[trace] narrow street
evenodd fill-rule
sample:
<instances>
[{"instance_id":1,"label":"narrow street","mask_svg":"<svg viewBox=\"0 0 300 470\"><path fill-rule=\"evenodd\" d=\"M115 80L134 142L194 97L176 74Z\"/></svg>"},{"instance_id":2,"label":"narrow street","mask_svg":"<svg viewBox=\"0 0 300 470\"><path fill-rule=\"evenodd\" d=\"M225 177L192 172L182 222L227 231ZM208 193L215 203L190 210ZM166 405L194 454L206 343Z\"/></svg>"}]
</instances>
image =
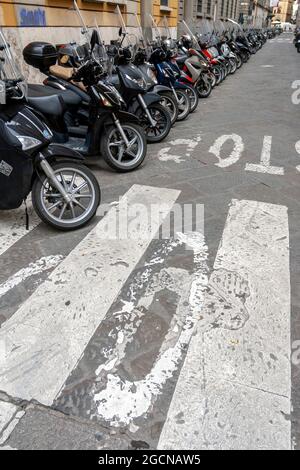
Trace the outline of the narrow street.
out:
<instances>
[{"instance_id":1,"label":"narrow street","mask_svg":"<svg viewBox=\"0 0 300 470\"><path fill-rule=\"evenodd\" d=\"M299 55L292 43L293 35L285 33L266 44L244 67L214 90L210 98L201 100L197 111L183 123L175 125L167 141L150 147L147 159L139 170L128 174L115 174L101 161L92 167L102 187L102 211L109 209L105 218L100 214L86 229L66 234L52 230L31 213L29 233L25 227L23 209L1 214L0 233L0 449L31 449L300 449L300 149L298 89L300 88ZM125 206L143 205L150 210L153 204L162 206L166 218L175 203L198 208L192 217L196 230L187 232L179 228L173 236L154 237L160 226L159 221L140 218L141 231L151 228L152 240L142 239L114 240L106 227L112 227L114 219L125 220Z\"/></svg>"}]
</instances>

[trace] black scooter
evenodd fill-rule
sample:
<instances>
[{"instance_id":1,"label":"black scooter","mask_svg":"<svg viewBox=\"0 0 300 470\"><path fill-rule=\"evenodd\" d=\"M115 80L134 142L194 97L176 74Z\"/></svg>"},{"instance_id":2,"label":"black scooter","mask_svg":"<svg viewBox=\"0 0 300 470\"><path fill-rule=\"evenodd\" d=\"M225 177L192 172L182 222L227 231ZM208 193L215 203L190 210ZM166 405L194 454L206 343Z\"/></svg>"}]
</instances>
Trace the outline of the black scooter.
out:
<instances>
[{"instance_id":1,"label":"black scooter","mask_svg":"<svg viewBox=\"0 0 300 470\"><path fill-rule=\"evenodd\" d=\"M111 57L114 56L114 63L117 76L113 75L109 79L112 84L117 87L123 98L126 104L126 109L131 113L137 116L146 134L148 143L155 143L160 142L168 136L172 126L172 121L170 113L161 103L162 98L159 94L148 91L148 85L143 73L133 63L134 57L131 47L122 47L122 41L119 47L114 46L109 48L108 52Z\"/></svg>"},{"instance_id":2,"label":"black scooter","mask_svg":"<svg viewBox=\"0 0 300 470\"><path fill-rule=\"evenodd\" d=\"M63 89L52 91L50 87L46 90L40 85L41 93L47 93L50 88L50 93L56 94L64 103L65 110L72 114L72 106L74 115L86 100L85 118L88 125L78 126L77 134L71 133L66 121L66 112L56 116L47 105L48 97L31 97L32 106L39 110L47 119L53 132L56 141L81 152L86 157L102 155L109 166L118 171L123 172L131 171L142 165L147 153L147 143L143 129L139 125L139 118L122 110L125 105L124 101L116 89L105 81L106 73L99 62L91 58L83 62L80 67L72 72L69 79L65 80L71 82L72 89L67 90L61 85ZM37 54L30 55L31 50L35 51L40 48L43 57L43 49L49 48L49 44L31 43L24 51L24 57L28 63L44 68L36 60ZM94 30L91 41L91 53L99 41L98 33ZM57 55L53 57L52 63L56 63ZM72 83L77 83L84 88L82 89ZM72 105L70 92L74 101Z\"/></svg>"},{"instance_id":3,"label":"black scooter","mask_svg":"<svg viewBox=\"0 0 300 470\"><path fill-rule=\"evenodd\" d=\"M53 134L40 114L30 108L32 104L30 99L26 102L24 79L18 71L17 65L13 60L10 47L0 31L0 79L2 86L2 95L5 99L0 106L0 210L7 210L19 208L31 191L33 206L40 218L49 225L62 230L70 230L80 228L90 221L94 216L100 203L100 190L99 185L92 172L82 164L84 158L76 151L56 144L52 144ZM62 113L62 104L58 97L51 97L41 103L57 116Z\"/></svg>"}]
</instances>

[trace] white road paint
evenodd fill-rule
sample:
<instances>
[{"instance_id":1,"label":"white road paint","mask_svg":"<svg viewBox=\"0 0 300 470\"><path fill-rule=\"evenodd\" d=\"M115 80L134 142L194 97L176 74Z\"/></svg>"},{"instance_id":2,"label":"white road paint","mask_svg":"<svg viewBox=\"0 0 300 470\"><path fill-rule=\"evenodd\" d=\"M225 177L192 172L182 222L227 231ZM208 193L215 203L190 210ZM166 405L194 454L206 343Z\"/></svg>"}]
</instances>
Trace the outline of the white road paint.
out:
<instances>
[{"instance_id":1,"label":"white road paint","mask_svg":"<svg viewBox=\"0 0 300 470\"><path fill-rule=\"evenodd\" d=\"M13 404L1 401L0 402L0 439L2 434L3 430L9 423L17 412L17 407Z\"/></svg>"},{"instance_id":2,"label":"white road paint","mask_svg":"<svg viewBox=\"0 0 300 470\"><path fill-rule=\"evenodd\" d=\"M43 257L36 261L37 262L30 263L27 267L20 270L15 274L9 278L6 282L0 284L0 298L12 289L23 282L30 277L34 276L43 272L54 268L65 258L61 255L52 255L54 256Z\"/></svg>"},{"instance_id":3,"label":"white road paint","mask_svg":"<svg viewBox=\"0 0 300 470\"><path fill-rule=\"evenodd\" d=\"M185 362L180 375L165 424L160 438L159 449L268 449L291 449L291 428L290 415L291 411L290 332L290 301L289 232L287 207L249 201L233 201L217 255L202 314L203 320L198 322L196 334L192 338Z\"/></svg>"},{"instance_id":4,"label":"white road paint","mask_svg":"<svg viewBox=\"0 0 300 470\"><path fill-rule=\"evenodd\" d=\"M194 331L194 326L199 318L200 308L208 282L208 267L207 263L208 251L202 234L196 232L188 234L178 234L177 246L184 244L194 253L194 261L197 271L193 277L184 269L162 267L151 280L146 276L148 288L144 296L136 303L135 312L147 312L153 301L155 294L165 289L173 292L180 297L174 317L155 363L144 379L137 381L122 380L118 375L112 373L107 375L107 384L105 389L93 396L98 408L98 415L112 426L125 425L132 425L134 419L141 417L148 413L157 398L163 391L163 387L176 371L181 359ZM96 376L103 370L110 371L124 359L126 346L132 339L132 334L136 332L137 327L126 327L126 339L123 335L123 341L117 343L108 362L97 369ZM122 310L123 314L129 305L127 303ZM130 306L130 314L133 310ZM127 334L129 329L131 334Z\"/></svg>"},{"instance_id":5,"label":"white road paint","mask_svg":"<svg viewBox=\"0 0 300 470\"><path fill-rule=\"evenodd\" d=\"M261 68L274 68L274 65L262 65Z\"/></svg>"},{"instance_id":6,"label":"white road paint","mask_svg":"<svg viewBox=\"0 0 300 470\"><path fill-rule=\"evenodd\" d=\"M19 422L22 417L24 416L25 412L26 411L20 410L13 415L11 421L10 419L8 423L0 436L0 446L5 444L11 434ZM1 451L1 446L0 449Z\"/></svg>"},{"instance_id":7,"label":"white road paint","mask_svg":"<svg viewBox=\"0 0 300 470\"><path fill-rule=\"evenodd\" d=\"M168 147L165 148L159 151L158 156L159 160L164 162L168 161L172 161L178 164L185 162L185 159L191 156L192 153L196 148L203 138L199 135L192 139L178 139L168 142ZM176 155L172 154L172 147L178 147L180 146L186 146L186 151L180 155ZM178 148L176 149L178 152Z\"/></svg>"},{"instance_id":8,"label":"white road paint","mask_svg":"<svg viewBox=\"0 0 300 470\"><path fill-rule=\"evenodd\" d=\"M265 136L264 139L261 160L260 164L246 164L246 171L249 171L261 173L273 175L284 175L285 171L283 167L273 166L271 164L271 158L272 140L272 136Z\"/></svg>"},{"instance_id":9,"label":"white road paint","mask_svg":"<svg viewBox=\"0 0 300 470\"><path fill-rule=\"evenodd\" d=\"M0 373L0 389L13 396L25 399L35 399L47 405L51 405L64 384L68 376L76 365L88 342L110 307L130 273L145 251L163 219L167 216L180 193L175 190L134 185L120 202L119 206L111 209L107 215L51 274L48 278L8 321L4 325L0 330L0 339L6 343L6 359ZM131 207L138 204L143 205L144 210L139 219L139 224L132 226L127 239L110 239L107 227L114 227L117 219L121 222L126 219ZM149 221L150 208L154 201L161 210L161 219Z\"/></svg>"},{"instance_id":10,"label":"white road paint","mask_svg":"<svg viewBox=\"0 0 300 470\"><path fill-rule=\"evenodd\" d=\"M164 162L171 161L178 164L185 162L185 158L181 157L183 156L175 155L168 153L171 151L171 147L167 147L159 151L158 156L159 160Z\"/></svg>"},{"instance_id":11,"label":"white road paint","mask_svg":"<svg viewBox=\"0 0 300 470\"><path fill-rule=\"evenodd\" d=\"M296 150L299 155L300 155L300 141L298 141L295 145ZM299 171L300 173L300 165L299 165L296 167L297 171Z\"/></svg>"},{"instance_id":12,"label":"white road paint","mask_svg":"<svg viewBox=\"0 0 300 470\"><path fill-rule=\"evenodd\" d=\"M18 241L32 230L39 224L40 220L31 207L29 208L30 222L30 227L28 232L26 229L25 216L25 212L24 207L18 208L20 209L9 211L0 211L0 255L2 254Z\"/></svg>"},{"instance_id":13,"label":"white road paint","mask_svg":"<svg viewBox=\"0 0 300 470\"><path fill-rule=\"evenodd\" d=\"M292 93L291 101L292 100L293 105L299 105L300 103L300 80L294 80L292 84L292 89L296 90Z\"/></svg>"},{"instance_id":14,"label":"white road paint","mask_svg":"<svg viewBox=\"0 0 300 470\"><path fill-rule=\"evenodd\" d=\"M218 138L208 151L216 156L218 160L217 166L221 168L226 168L238 162L241 157L244 150L244 145L242 137L236 134L229 135L223 135ZM234 144L233 150L227 158L221 158L221 152L222 148L226 142L232 140Z\"/></svg>"}]
</instances>

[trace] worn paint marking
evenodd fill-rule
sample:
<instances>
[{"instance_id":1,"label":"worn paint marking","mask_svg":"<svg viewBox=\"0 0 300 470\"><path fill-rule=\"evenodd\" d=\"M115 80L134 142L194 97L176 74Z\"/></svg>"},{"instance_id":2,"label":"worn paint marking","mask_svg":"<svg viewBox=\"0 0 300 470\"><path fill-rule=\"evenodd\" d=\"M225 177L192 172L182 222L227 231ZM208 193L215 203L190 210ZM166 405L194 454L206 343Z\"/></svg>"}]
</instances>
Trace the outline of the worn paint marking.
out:
<instances>
[{"instance_id":1,"label":"worn paint marking","mask_svg":"<svg viewBox=\"0 0 300 470\"><path fill-rule=\"evenodd\" d=\"M271 158L272 140L272 136L265 136L264 139L261 160L260 164L246 164L246 171L249 171L261 173L273 175L280 175L282 176L286 173L283 167L273 166L271 164Z\"/></svg>"},{"instance_id":2,"label":"worn paint marking","mask_svg":"<svg viewBox=\"0 0 300 470\"><path fill-rule=\"evenodd\" d=\"M229 135L224 135L218 138L208 151L216 156L218 160L217 166L221 168L226 168L238 162L240 159L244 150L244 145L242 137L236 134ZM228 157L224 158L221 157L221 152L222 148L227 141L233 141L234 147L232 151Z\"/></svg>"},{"instance_id":3,"label":"worn paint marking","mask_svg":"<svg viewBox=\"0 0 300 470\"><path fill-rule=\"evenodd\" d=\"M8 425L13 418L17 411L17 407L11 403L0 401L0 439L4 428Z\"/></svg>"},{"instance_id":4,"label":"worn paint marking","mask_svg":"<svg viewBox=\"0 0 300 470\"><path fill-rule=\"evenodd\" d=\"M187 234L178 234L177 245L185 244L193 252L195 266L197 266L197 272L192 276L184 269L162 267L160 271L152 277L151 281L146 277L148 288L145 294L139 301L124 305L122 312L116 312L123 315L133 311L146 313L153 302L154 296L165 289L171 291L180 298L174 317L155 363L144 379L135 381L123 380L116 374L108 374L106 388L93 396L98 408L98 417L108 421L112 426L131 425L133 420L143 416L150 410L158 396L162 393L167 380L173 376L177 369L181 359L193 333L195 324L199 316L200 311L199 306L203 301L205 291L207 287L208 277L208 267L207 263L208 251L202 234L196 232ZM103 370L110 371L124 360L125 356L126 344L135 339L131 336L136 330L135 326L130 334L118 342L106 364L100 365L95 374L99 375ZM176 341L172 341L175 332L179 332Z\"/></svg>"},{"instance_id":5,"label":"worn paint marking","mask_svg":"<svg viewBox=\"0 0 300 470\"><path fill-rule=\"evenodd\" d=\"M197 332L193 337L179 378L159 444L159 449L289 449L291 445L291 424L289 418L291 410L290 333L290 278L289 255L289 232L287 207L252 201L233 201L217 255L202 313L203 319L197 324Z\"/></svg>"},{"instance_id":6,"label":"worn paint marking","mask_svg":"<svg viewBox=\"0 0 300 470\"><path fill-rule=\"evenodd\" d=\"M123 198L117 208L112 208L107 215L51 274L48 278L9 320L4 325L0 330L0 342L5 342L6 358L0 372L0 389L14 396L26 399L35 399L45 404L51 405L78 361L87 344L118 294L120 289L147 248L162 222L170 211L180 193L175 190L134 185ZM117 239L109 236L109 227L114 229L116 220L126 220L131 207L143 204L144 210L139 219L139 224L132 226L127 239ZM149 217L152 201L161 209L161 216L154 220Z\"/></svg>"},{"instance_id":7,"label":"worn paint marking","mask_svg":"<svg viewBox=\"0 0 300 470\"><path fill-rule=\"evenodd\" d=\"M32 230L39 224L40 220L33 210L33 208L29 209L30 221L30 227L29 231L26 230L25 215L24 207L19 209L10 211L0 211L0 255L6 251L13 245Z\"/></svg>"},{"instance_id":8,"label":"worn paint marking","mask_svg":"<svg viewBox=\"0 0 300 470\"><path fill-rule=\"evenodd\" d=\"M30 263L27 267L20 270L15 274L9 278L6 282L0 284L0 298L6 294L15 287L23 282L30 277L35 276L45 271L55 268L63 259L63 255L57 255L51 256L43 257L36 261L37 262Z\"/></svg>"},{"instance_id":9,"label":"worn paint marking","mask_svg":"<svg viewBox=\"0 0 300 470\"><path fill-rule=\"evenodd\" d=\"M203 138L199 135L192 139L177 139L168 143L169 146L159 151L158 156L159 160L164 162L168 161L172 161L179 164L185 161L185 158L190 157L192 153L196 148ZM180 146L185 146L186 150L183 154L179 155L175 155L171 153L172 147L178 147ZM178 152L178 148L176 149Z\"/></svg>"}]
</instances>

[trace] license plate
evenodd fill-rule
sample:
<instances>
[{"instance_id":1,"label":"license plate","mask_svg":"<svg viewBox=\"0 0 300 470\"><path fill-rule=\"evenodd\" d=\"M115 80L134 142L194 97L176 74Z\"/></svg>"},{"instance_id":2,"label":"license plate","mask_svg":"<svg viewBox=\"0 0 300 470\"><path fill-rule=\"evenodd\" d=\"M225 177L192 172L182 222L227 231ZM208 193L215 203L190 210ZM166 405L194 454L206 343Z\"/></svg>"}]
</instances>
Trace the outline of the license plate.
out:
<instances>
[{"instance_id":1,"label":"license plate","mask_svg":"<svg viewBox=\"0 0 300 470\"><path fill-rule=\"evenodd\" d=\"M5 104L6 102L6 97L5 82L4 82L0 80L0 104Z\"/></svg>"}]
</instances>

